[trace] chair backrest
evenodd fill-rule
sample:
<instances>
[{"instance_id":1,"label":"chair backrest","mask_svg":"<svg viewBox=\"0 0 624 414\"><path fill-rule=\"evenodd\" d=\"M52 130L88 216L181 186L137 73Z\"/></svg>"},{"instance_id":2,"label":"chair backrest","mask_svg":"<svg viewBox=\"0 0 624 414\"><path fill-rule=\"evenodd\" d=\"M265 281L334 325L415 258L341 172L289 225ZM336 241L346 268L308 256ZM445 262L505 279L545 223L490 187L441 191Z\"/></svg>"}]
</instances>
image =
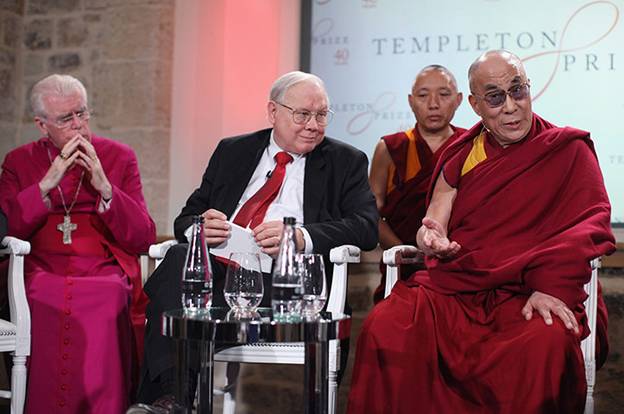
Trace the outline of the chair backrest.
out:
<instances>
[{"instance_id":1,"label":"chair backrest","mask_svg":"<svg viewBox=\"0 0 624 414\"><path fill-rule=\"evenodd\" d=\"M347 278L348 274L347 267L348 263L360 263L360 248L352 245L343 245L330 250L330 260L333 264L333 271L332 282L328 299L327 307L327 311L336 314L343 314L346 301L347 289Z\"/></svg>"},{"instance_id":2,"label":"chair backrest","mask_svg":"<svg viewBox=\"0 0 624 414\"><path fill-rule=\"evenodd\" d=\"M334 313L340 314L344 313L344 306L346 301L347 287L347 263L359 263L360 259L360 249L352 245L343 245L332 249L330 252L330 260L333 264L333 275L327 305L327 311ZM157 267L163 259L168 249L173 245L177 244L177 240L168 240L161 243L150 246L148 254L150 258L155 261L155 267Z\"/></svg>"},{"instance_id":3,"label":"chair backrest","mask_svg":"<svg viewBox=\"0 0 624 414\"><path fill-rule=\"evenodd\" d=\"M585 306L590 333L581 343L581 348L584 358L587 386L588 397L592 397L595 383L596 363L595 358L596 336L596 325L597 313L598 293L597 289L598 285L598 270L601 266L601 258L596 258L590 262L592 271L591 278L589 282L584 287L588 297L585 302Z\"/></svg>"},{"instance_id":4,"label":"chair backrest","mask_svg":"<svg viewBox=\"0 0 624 414\"><path fill-rule=\"evenodd\" d=\"M24 256L30 253L30 243L7 235L2 241L2 246L7 246L0 249L0 255L9 255L8 288L8 295L11 318L11 322L16 325L16 346L15 355L20 356L26 356L30 355L30 346L31 318L25 291L24 272Z\"/></svg>"}]
</instances>

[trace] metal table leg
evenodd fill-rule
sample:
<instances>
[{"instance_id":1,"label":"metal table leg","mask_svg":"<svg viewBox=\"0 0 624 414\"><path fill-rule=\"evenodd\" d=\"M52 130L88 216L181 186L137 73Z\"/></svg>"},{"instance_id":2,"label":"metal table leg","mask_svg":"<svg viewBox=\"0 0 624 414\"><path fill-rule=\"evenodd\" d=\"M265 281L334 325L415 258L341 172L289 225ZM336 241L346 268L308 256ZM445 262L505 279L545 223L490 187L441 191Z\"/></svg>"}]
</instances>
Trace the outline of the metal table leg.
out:
<instances>
[{"instance_id":1,"label":"metal table leg","mask_svg":"<svg viewBox=\"0 0 624 414\"><path fill-rule=\"evenodd\" d=\"M199 391L197 413L202 414L212 414L213 401L214 349L214 337L209 340L201 341L200 346L200 362Z\"/></svg>"},{"instance_id":2,"label":"metal table leg","mask_svg":"<svg viewBox=\"0 0 624 414\"><path fill-rule=\"evenodd\" d=\"M176 351L178 359L176 366L175 387L175 392L176 404L173 408L173 414L191 414L192 406L192 401L189 401L189 393L190 395L189 384L190 380L188 367L190 350L190 341L186 340L175 340Z\"/></svg>"},{"instance_id":3,"label":"metal table leg","mask_svg":"<svg viewBox=\"0 0 624 414\"><path fill-rule=\"evenodd\" d=\"M329 345L327 340L320 342L305 343L304 387L304 394L305 414L327 414L328 410L328 396L329 384L328 365Z\"/></svg>"}]
</instances>

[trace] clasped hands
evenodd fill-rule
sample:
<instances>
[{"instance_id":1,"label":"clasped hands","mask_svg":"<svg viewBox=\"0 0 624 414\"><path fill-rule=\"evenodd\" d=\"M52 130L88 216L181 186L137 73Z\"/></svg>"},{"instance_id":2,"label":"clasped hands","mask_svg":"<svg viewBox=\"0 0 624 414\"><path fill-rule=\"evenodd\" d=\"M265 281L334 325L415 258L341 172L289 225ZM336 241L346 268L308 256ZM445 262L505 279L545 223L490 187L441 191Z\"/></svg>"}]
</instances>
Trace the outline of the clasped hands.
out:
<instances>
[{"instance_id":1,"label":"clasped hands","mask_svg":"<svg viewBox=\"0 0 624 414\"><path fill-rule=\"evenodd\" d=\"M231 225L227 222L227 216L223 213L215 209L209 209L201 215L204 217L204 232L207 244L210 248L216 246L224 242L229 238ZM263 222L252 230L254 238L263 253L267 254L274 257L278 254L284 225L281 221L275 220L273 221ZM295 234L297 251L302 251L305 243L301 229L295 229Z\"/></svg>"},{"instance_id":2,"label":"clasped hands","mask_svg":"<svg viewBox=\"0 0 624 414\"><path fill-rule=\"evenodd\" d=\"M112 196L112 187L105 173L95 150L91 142L79 134L77 134L65 144L61 150L60 154L52 160L52 164L43 179L40 181L39 186L42 197L46 197L52 188L56 187L69 169L76 164L84 168L88 176L89 181L93 188L100 193L101 197L105 200L110 200Z\"/></svg>"}]
</instances>

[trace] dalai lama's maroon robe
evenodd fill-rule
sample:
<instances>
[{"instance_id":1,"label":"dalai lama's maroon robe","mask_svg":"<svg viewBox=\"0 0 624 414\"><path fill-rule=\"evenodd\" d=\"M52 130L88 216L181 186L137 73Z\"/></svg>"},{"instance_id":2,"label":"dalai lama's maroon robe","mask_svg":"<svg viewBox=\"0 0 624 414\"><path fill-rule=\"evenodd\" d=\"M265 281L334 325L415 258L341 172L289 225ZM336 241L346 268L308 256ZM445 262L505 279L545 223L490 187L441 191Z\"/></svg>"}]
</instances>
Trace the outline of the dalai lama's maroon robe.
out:
<instances>
[{"instance_id":1,"label":"dalai lama's maroon robe","mask_svg":"<svg viewBox=\"0 0 624 414\"><path fill-rule=\"evenodd\" d=\"M582 301L587 297L582 287L590 278L589 260L614 251L614 240L610 228L610 206L589 134L572 128L557 128L534 115L533 126L527 139L492 154L460 179L449 225L449 238L460 243L462 249L453 260L427 260L428 271L417 272L406 282L398 282L389 298L377 305L366 320L359 339L348 409L348 413L582 413L584 405L586 386L580 340L589 334ZM557 316L550 327L535 312L531 321L524 320L521 311L532 291L540 291L560 298L573 310L581 327L580 336L566 329ZM438 177L440 166L455 164L453 158L467 155L473 140L483 130L480 122L443 154L433 177ZM605 335L598 332L598 354L604 355ZM607 326L603 318L598 330Z\"/></svg>"},{"instance_id":2,"label":"dalai lama's maroon robe","mask_svg":"<svg viewBox=\"0 0 624 414\"><path fill-rule=\"evenodd\" d=\"M90 184L86 173L78 190L82 168L74 167L67 172L59 184L67 207L76 201L70 212L71 221L78 226L72 233L72 244L62 244L63 235L56 226L63 222L64 209L58 187L49 192L51 208L45 204L40 194L38 184L50 167L50 161L59 155L59 151L47 137L20 147L6 155L0 180L0 205L9 220L9 234L30 241L31 253L25 258L25 282L32 320L32 342L25 413L83 413L104 414L125 412L130 399L132 366L138 367L145 323L144 313L146 298L142 291L138 254L146 251L155 240L155 226L145 205L136 157L127 145L93 135L92 143L113 189L110 208L104 212L98 209L101 199L99 194Z\"/></svg>"},{"instance_id":3,"label":"dalai lama's maroon robe","mask_svg":"<svg viewBox=\"0 0 624 414\"><path fill-rule=\"evenodd\" d=\"M384 207L380 211L380 217L387 223L403 244L411 245L415 243L416 233L426 212L426 197L430 184L430 179L439 158L443 151L447 147L467 130L451 126L454 132L434 153L420 134L417 126L408 132L415 134L414 144L420 167L413 176L408 176L413 168L408 167L408 150L411 143L407 133L403 131L382 137L388 150L395 168L392 180L394 187L387 193ZM384 297L385 283L385 266L382 261L380 265L381 277L380 284L374 292L374 303L378 302ZM423 267L406 265L401 267L401 278L406 279L410 274Z\"/></svg>"}]
</instances>

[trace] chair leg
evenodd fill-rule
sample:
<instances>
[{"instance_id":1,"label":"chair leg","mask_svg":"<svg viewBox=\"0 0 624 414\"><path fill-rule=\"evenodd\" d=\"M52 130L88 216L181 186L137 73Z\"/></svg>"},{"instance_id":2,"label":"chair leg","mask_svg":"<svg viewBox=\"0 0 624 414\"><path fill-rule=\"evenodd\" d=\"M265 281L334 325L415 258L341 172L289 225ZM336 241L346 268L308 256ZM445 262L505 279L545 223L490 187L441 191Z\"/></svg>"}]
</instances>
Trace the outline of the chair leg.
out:
<instances>
[{"instance_id":1,"label":"chair leg","mask_svg":"<svg viewBox=\"0 0 624 414\"><path fill-rule=\"evenodd\" d=\"M328 414L334 414L336 410L337 398L337 390L338 386L337 381L337 372L333 370L329 370L329 379L328 402Z\"/></svg>"},{"instance_id":2,"label":"chair leg","mask_svg":"<svg viewBox=\"0 0 624 414\"><path fill-rule=\"evenodd\" d=\"M223 401L223 414L234 414L236 407L236 391L237 381L240 370L240 364L235 362L228 362L226 366L226 383L224 388Z\"/></svg>"},{"instance_id":3,"label":"chair leg","mask_svg":"<svg viewBox=\"0 0 624 414\"><path fill-rule=\"evenodd\" d=\"M593 396L588 395L586 399L584 414L594 414L594 401Z\"/></svg>"},{"instance_id":4,"label":"chair leg","mask_svg":"<svg viewBox=\"0 0 624 414\"><path fill-rule=\"evenodd\" d=\"M13 362L11 382L11 414L22 414L24 409L27 379L26 356L13 356Z\"/></svg>"}]
</instances>

